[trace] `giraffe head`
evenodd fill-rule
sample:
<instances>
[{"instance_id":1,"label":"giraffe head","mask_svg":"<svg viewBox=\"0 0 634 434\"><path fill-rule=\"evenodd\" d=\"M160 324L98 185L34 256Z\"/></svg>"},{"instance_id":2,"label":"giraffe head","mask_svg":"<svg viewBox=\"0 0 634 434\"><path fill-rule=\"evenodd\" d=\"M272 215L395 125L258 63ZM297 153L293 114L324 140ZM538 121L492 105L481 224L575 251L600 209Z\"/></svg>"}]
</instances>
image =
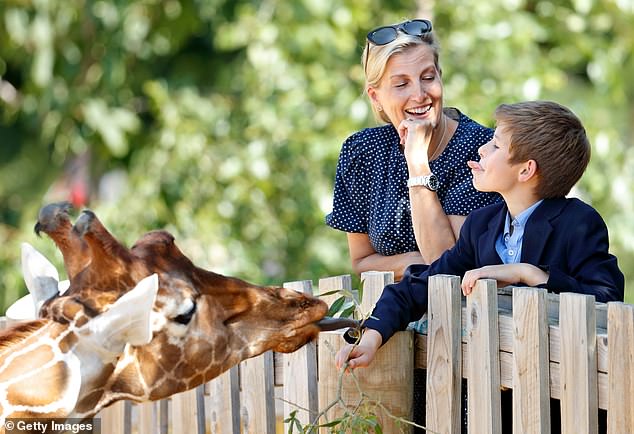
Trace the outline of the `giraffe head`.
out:
<instances>
[{"instance_id":1,"label":"giraffe head","mask_svg":"<svg viewBox=\"0 0 634 434\"><path fill-rule=\"evenodd\" d=\"M70 287L64 295L51 298L42 304L40 315L62 321L69 316L65 308L68 297L78 300L86 310L97 315L129 290L143 277L156 272L159 278L159 289L154 308L153 339L146 345L127 348L102 393L80 403L79 412L101 407L118 399L155 400L186 390L208 381L239 362L267 351L291 352L315 338L320 330L318 323L327 312L327 305L319 299L279 287L263 287L235 278L223 276L197 267L179 250L170 234L164 231L153 231L143 235L131 249L126 248L111 235L91 211L84 211L72 226L65 206L55 204L45 207L35 228L47 233L61 250L70 280Z\"/></svg>"},{"instance_id":2,"label":"giraffe head","mask_svg":"<svg viewBox=\"0 0 634 434\"><path fill-rule=\"evenodd\" d=\"M47 318L22 321L0 333L0 427L8 417L66 417L73 413L77 405L95 389L101 389L108 378L103 372L113 372L117 362L127 344L144 345L150 341L152 334L150 318L155 297L158 290L158 280L155 274L140 281L135 288L124 295L101 314L94 316L73 300L68 300L69 306L67 311L69 318L62 322ZM50 276L37 274L41 269L30 269L34 281L29 282L30 286L49 283ZM36 261L31 258L31 266Z\"/></svg>"}]
</instances>

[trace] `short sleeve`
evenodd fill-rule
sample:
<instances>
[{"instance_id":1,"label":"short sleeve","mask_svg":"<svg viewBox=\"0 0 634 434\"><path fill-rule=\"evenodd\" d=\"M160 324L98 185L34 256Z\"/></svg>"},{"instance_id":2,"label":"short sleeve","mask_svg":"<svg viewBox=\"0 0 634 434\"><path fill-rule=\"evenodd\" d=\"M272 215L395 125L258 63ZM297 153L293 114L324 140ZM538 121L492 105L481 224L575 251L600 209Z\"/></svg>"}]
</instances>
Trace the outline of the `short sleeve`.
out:
<instances>
[{"instance_id":1,"label":"short sleeve","mask_svg":"<svg viewBox=\"0 0 634 434\"><path fill-rule=\"evenodd\" d=\"M354 134L344 142L340 153L336 171L333 198L333 203L332 212L327 215L325 219L326 224L331 227L342 231L356 233L368 233L368 206L363 204L363 199L367 193L354 181L360 178L355 172L359 172L359 167L364 165L355 151L356 140Z\"/></svg>"}]
</instances>

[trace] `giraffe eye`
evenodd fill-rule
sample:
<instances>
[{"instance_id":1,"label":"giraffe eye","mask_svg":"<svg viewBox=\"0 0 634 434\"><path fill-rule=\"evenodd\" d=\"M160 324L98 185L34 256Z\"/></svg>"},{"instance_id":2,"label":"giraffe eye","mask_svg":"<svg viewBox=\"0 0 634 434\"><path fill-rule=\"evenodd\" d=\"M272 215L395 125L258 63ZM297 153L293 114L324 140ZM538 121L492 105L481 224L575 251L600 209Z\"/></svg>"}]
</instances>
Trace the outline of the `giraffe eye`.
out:
<instances>
[{"instance_id":1,"label":"giraffe eye","mask_svg":"<svg viewBox=\"0 0 634 434\"><path fill-rule=\"evenodd\" d=\"M191 300L192 305L191 306L191 307L188 311L173 318L173 322L174 321L180 324L187 325L191 320L193 316L196 311L197 306L195 301Z\"/></svg>"}]
</instances>

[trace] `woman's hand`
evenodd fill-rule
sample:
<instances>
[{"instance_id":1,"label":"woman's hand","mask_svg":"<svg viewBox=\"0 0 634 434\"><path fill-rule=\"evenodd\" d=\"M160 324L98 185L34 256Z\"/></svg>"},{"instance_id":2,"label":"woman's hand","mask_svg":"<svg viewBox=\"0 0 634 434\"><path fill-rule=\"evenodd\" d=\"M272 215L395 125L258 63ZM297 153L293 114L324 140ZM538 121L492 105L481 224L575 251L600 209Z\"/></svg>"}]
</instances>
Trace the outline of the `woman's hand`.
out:
<instances>
[{"instance_id":1,"label":"woman's hand","mask_svg":"<svg viewBox=\"0 0 634 434\"><path fill-rule=\"evenodd\" d=\"M424 175L429 174L424 172L418 173L418 170L421 166L429 171L428 167L429 163L428 153L431 142L434 128L429 120L405 119L398 125L397 129L401 142L404 147L404 153L410 171L409 175L412 176Z\"/></svg>"},{"instance_id":2,"label":"woman's hand","mask_svg":"<svg viewBox=\"0 0 634 434\"><path fill-rule=\"evenodd\" d=\"M337 368L340 369L348 362L348 369L354 369L360 367L367 367L373 360L379 347L381 346L382 338L378 332L372 329L366 329L363 334L362 338L358 344L347 344L335 355L335 360Z\"/></svg>"},{"instance_id":3,"label":"woman's hand","mask_svg":"<svg viewBox=\"0 0 634 434\"><path fill-rule=\"evenodd\" d=\"M462 280L461 287L464 295L468 295L472 292L478 279L493 279L497 280L498 287L507 286L511 284L520 282L528 286L534 287L547 282L549 277L548 273L533 265L525 263L518 263L514 264L506 264L486 266L466 272Z\"/></svg>"}]
</instances>

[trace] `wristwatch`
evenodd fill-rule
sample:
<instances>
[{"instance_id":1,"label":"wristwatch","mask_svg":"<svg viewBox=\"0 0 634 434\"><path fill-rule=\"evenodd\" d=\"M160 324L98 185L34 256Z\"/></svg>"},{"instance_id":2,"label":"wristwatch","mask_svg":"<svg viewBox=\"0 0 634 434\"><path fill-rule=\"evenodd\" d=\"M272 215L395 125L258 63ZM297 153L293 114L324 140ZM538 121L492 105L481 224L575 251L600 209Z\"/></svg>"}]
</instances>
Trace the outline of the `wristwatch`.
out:
<instances>
[{"instance_id":1,"label":"wristwatch","mask_svg":"<svg viewBox=\"0 0 634 434\"><path fill-rule=\"evenodd\" d=\"M432 191L438 190L439 186L439 181L436 175L432 173L427 176L422 176L410 177L407 182L407 186L411 188L411 187L416 186L423 186Z\"/></svg>"}]
</instances>

